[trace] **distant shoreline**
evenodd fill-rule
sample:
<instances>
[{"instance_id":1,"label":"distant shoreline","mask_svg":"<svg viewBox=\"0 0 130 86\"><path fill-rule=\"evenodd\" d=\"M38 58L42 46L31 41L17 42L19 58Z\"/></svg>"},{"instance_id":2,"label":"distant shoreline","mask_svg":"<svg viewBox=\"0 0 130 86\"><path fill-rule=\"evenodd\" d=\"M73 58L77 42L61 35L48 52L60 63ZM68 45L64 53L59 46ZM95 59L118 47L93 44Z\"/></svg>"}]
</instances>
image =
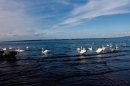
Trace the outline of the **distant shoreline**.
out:
<instances>
[{"instance_id":1,"label":"distant shoreline","mask_svg":"<svg viewBox=\"0 0 130 86\"><path fill-rule=\"evenodd\" d=\"M34 41L41 41L54 40L78 40L91 39L107 39L120 38L130 38L130 36L124 36L122 37L116 37L104 38L78 38L66 39L42 39L30 40L17 40L5 41L0 41L1 42L24 42L27 41L25 42L29 41L27 42L31 41L29 42Z\"/></svg>"}]
</instances>

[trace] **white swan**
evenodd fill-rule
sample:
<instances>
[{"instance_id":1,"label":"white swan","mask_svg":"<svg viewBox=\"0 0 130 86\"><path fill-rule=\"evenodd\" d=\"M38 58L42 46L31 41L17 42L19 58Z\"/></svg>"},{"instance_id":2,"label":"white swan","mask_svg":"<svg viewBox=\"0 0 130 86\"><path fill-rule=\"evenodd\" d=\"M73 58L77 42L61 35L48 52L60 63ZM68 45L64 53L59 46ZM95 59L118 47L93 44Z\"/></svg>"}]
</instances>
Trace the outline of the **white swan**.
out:
<instances>
[{"instance_id":1,"label":"white swan","mask_svg":"<svg viewBox=\"0 0 130 86\"><path fill-rule=\"evenodd\" d=\"M79 53L82 49L82 46L79 48L77 48L77 50Z\"/></svg>"},{"instance_id":2,"label":"white swan","mask_svg":"<svg viewBox=\"0 0 130 86\"><path fill-rule=\"evenodd\" d=\"M9 47L10 51L12 48L10 45Z\"/></svg>"},{"instance_id":3,"label":"white swan","mask_svg":"<svg viewBox=\"0 0 130 86\"><path fill-rule=\"evenodd\" d=\"M88 48L91 52L93 49L93 47L91 47L95 44L94 43L93 41L92 44L90 48Z\"/></svg>"},{"instance_id":4,"label":"white swan","mask_svg":"<svg viewBox=\"0 0 130 86\"><path fill-rule=\"evenodd\" d=\"M89 48L88 49L92 51L92 46Z\"/></svg>"},{"instance_id":5,"label":"white swan","mask_svg":"<svg viewBox=\"0 0 130 86\"><path fill-rule=\"evenodd\" d=\"M82 55L84 55L86 53L86 49L84 48L82 49L81 49L79 53Z\"/></svg>"},{"instance_id":6,"label":"white swan","mask_svg":"<svg viewBox=\"0 0 130 86\"><path fill-rule=\"evenodd\" d=\"M19 52L19 53L24 51L25 50L21 50L18 46L18 49L14 50L18 52Z\"/></svg>"},{"instance_id":7,"label":"white swan","mask_svg":"<svg viewBox=\"0 0 130 86\"><path fill-rule=\"evenodd\" d=\"M26 49L29 49L29 46L26 46Z\"/></svg>"},{"instance_id":8,"label":"white swan","mask_svg":"<svg viewBox=\"0 0 130 86\"><path fill-rule=\"evenodd\" d=\"M113 48L111 48L111 52L114 52L117 51Z\"/></svg>"},{"instance_id":9,"label":"white swan","mask_svg":"<svg viewBox=\"0 0 130 86\"><path fill-rule=\"evenodd\" d=\"M50 50L44 50L42 47L42 54L46 54L50 53Z\"/></svg>"},{"instance_id":10,"label":"white swan","mask_svg":"<svg viewBox=\"0 0 130 86\"><path fill-rule=\"evenodd\" d=\"M123 46L126 46L126 43L124 43Z\"/></svg>"},{"instance_id":11,"label":"white swan","mask_svg":"<svg viewBox=\"0 0 130 86\"><path fill-rule=\"evenodd\" d=\"M119 47L116 43L116 49L120 48Z\"/></svg>"},{"instance_id":12,"label":"white swan","mask_svg":"<svg viewBox=\"0 0 130 86\"><path fill-rule=\"evenodd\" d=\"M6 48L1 48L4 50L6 50Z\"/></svg>"},{"instance_id":13,"label":"white swan","mask_svg":"<svg viewBox=\"0 0 130 86\"><path fill-rule=\"evenodd\" d=\"M77 51L80 51L81 49L82 48L77 48Z\"/></svg>"},{"instance_id":14,"label":"white swan","mask_svg":"<svg viewBox=\"0 0 130 86\"><path fill-rule=\"evenodd\" d=\"M106 45L109 46L109 44Z\"/></svg>"},{"instance_id":15,"label":"white swan","mask_svg":"<svg viewBox=\"0 0 130 86\"><path fill-rule=\"evenodd\" d=\"M110 44L111 49L112 48L112 44Z\"/></svg>"},{"instance_id":16,"label":"white swan","mask_svg":"<svg viewBox=\"0 0 130 86\"><path fill-rule=\"evenodd\" d=\"M104 50L101 48L99 48L95 51L99 54Z\"/></svg>"},{"instance_id":17,"label":"white swan","mask_svg":"<svg viewBox=\"0 0 130 86\"><path fill-rule=\"evenodd\" d=\"M102 45L102 50L105 51L106 49L107 48Z\"/></svg>"}]
</instances>

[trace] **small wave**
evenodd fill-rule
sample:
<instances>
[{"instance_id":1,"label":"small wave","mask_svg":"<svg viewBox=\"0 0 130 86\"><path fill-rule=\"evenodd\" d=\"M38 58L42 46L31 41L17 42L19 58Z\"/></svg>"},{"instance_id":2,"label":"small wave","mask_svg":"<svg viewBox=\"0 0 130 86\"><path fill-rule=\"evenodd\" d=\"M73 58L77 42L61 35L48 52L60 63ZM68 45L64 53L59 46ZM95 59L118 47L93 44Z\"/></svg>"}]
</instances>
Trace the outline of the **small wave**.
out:
<instances>
[{"instance_id":1,"label":"small wave","mask_svg":"<svg viewBox=\"0 0 130 86\"><path fill-rule=\"evenodd\" d=\"M128 55L128 53L126 54L127 53L123 54L119 54L119 53L126 52L130 52L130 50L119 50L121 51L110 52L106 52L99 54L96 53L92 54L78 55L80 54L70 55L59 55L51 56L53 55L43 56L45 57L41 56L28 57L20 58L18 56L17 60L39 60L37 59L41 60L48 59L52 59L56 58L54 59L63 58L76 57L78 57L83 56L88 58L86 59L92 59L90 58L94 56L97 57L99 55L101 55L101 57L108 58L115 56L116 57L117 56L121 56ZM116 55L116 53L117 53L117 54ZM117 55L118 54L120 55ZM104 55L105 55L105 56L104 57ZM113 56L110 56L111 55ZM83 59L83 58L82 57L82 59Z\"/></svg>"}]
</instances>

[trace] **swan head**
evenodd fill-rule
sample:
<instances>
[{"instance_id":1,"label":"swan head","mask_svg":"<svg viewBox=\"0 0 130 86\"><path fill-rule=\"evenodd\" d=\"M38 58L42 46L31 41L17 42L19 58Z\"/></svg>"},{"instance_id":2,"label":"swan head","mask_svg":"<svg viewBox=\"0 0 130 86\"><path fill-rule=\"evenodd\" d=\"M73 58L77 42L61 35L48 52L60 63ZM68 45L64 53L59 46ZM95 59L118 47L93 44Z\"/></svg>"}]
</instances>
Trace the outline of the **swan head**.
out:
<instances>
[{"instance_id":1,"label":"swan head","mask_svg":"<svg viewBox=\"0 0 130 86\"><path fill-rule=\"evenodd\" d=\"M42 48L42 52L44 52L44 48Z\"/></svg>"},{"instance_id":2,"label":"swan head","mask_svg":"<svg viewBox=\"0 0 130 86\"><path fill-rule=\"evenodd\" d=\"M26 46L27 50L29 47L30 46Z\"/></svg>"}]
</instances>

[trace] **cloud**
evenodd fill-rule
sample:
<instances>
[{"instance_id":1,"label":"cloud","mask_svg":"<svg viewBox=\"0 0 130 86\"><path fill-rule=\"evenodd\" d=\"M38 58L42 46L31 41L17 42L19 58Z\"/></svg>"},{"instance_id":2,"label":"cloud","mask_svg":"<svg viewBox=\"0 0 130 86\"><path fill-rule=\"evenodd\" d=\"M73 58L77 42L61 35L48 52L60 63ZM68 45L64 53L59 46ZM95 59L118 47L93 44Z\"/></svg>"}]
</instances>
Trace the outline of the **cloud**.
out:
<instances>
[{"instance_id":1,"label":"cloud","mask_svg":"<svg viewBox=\"0 0 130 86\"><path fill-rule=\"evenodd\" d=\"M99 16L117 14L126 13L130 13L130 0L84 0L81 1L77 0L42 0L44 1L38 0L0 0L0 40L5 40L9 38L13 39L17 38L15 39L29 39L39 37L39 36L45 38L61 37L61 35L65 36L68 34L65 32L69 31L66 29L70 29L71 27L81 25L84 21L82 20L86 20L94 18ZM73 29L77 29L79 27L77 27Z\"/></svg>"},{"instance_id":2,"label":"cloud","mask_svg":"<svg viewBox=\"0 0 130 86\"><path fill-rule=\"evenodd\" d=\"M116 32L118 33L113 33L116 35L130 35L130 32Z\"/></svg>"},{"instance_id":3,"label":"cloud","mask_svg":"<svg viewBox=\"0 0 130 86\"><path fill-rule=\"evenodd\" d=\"M24 11L25 11L24 8L23 4L18 4L20 3L15 2L12 0L11 1L5 0L0 0L0 27L1 27L0 31L1 29L0 34L1 36L10 34L11 32L13 37L14 33L16 35L23 35L27 33L31 28L29 28L33 22L33 20L27 15L26 15Z\"/></svg>"},{"instance_id":4,"label":"cloud","mask_svg":"<svg viewBox=\"0 0 130 86\"><path fill-rule=\"evenodd\" d=\"M68 4L70 3L65 0L55 0L55 2L61 3L65 5L70 5Z\"/></svg>"},{"instance_id":5,"label":"cloud","mask_svg":"<svg viewBox=\"0 0 130 86\"><path fill-rule=\"evenodd\" d=\"M58 28L60 26L56 25L54 25L50 28L54 29L52 28Z\"/></svg>"},{"instance_id":6,"label":"cloud","mask_svg":"<svg viewBox=\"0 0 130 86\"><path fill-rule=\"evenodd\" d=\"M91 19L99 16L108 15L117 14L130 13L130 0L89 0L89 2L82 6L81 6L74 8L74 10L70 12L69 16L70 17L61 23L62 24L69 24L81 21L84 19Z\"/></svg>"},{"instance_id":7,"label":"cloud","mask_svg":"<svg viewBox=\"0 0 130 86\"><path fill-rule=\"evenodd\" d=\"M8 0L0 0L0 31L0 40L9 36L17 35L20 36L27 35L31 34L30 35L34 33L38 30L45 30L51 28L51 27L52 25L54 29L59 27L54 25L55 24L63 17L64 13L65 12L60 12L67 8L65 8L65 7L70 4L65 0L53 0L49 1L47 0L43 1L39 0L34 1L30 0ZM52 30L47 32L53 32L52 29L50 29Z\"/></svg>"},{"instance_id":8,"label":"cloud","mask_svg":"<svg viewBox=\"0 0 130 86\"><path fill-rule=\"evenodd\" d=\"M16 39L15 38L14 36L21 37L19 36L24 37L26 38L24 39L28 38L25 36L31 36L32 33L35 33L35 31L39 30L44 27L41 27L47 25L47 24L42 23L41 20L45 18L49 18L51 16L47 15L42 15L36 16L38 15L34 15L32 14L37 14L37 10L36 9L39 9L38 13L39 12L44 10L46 9L42 9L42 6L37 7L35 6L40 4L38 2L36 3L32 2L32 0L30 1L33 3L28 3L30 2L29 0L25 2L26 1L21 1L11 0L7 1L9 0L0 0L0 31L1 29L0 34L0 40L8 40L8 38ZM35 7L35 11L33 8L33 7Z\"/></svg>"}]
</instances>

